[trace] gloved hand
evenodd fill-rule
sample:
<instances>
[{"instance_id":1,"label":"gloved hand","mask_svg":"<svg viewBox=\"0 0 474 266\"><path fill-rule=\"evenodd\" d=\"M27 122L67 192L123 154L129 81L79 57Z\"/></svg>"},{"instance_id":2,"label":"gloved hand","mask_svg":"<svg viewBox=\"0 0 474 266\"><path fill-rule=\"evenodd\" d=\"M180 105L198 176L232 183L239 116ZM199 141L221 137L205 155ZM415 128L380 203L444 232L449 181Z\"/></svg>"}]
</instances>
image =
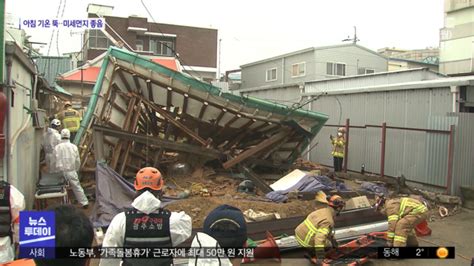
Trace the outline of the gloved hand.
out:
<instances>
[{"instance_id":1,"label":"gloved hand","mask_svg":"<svg viewBox=\"0 0 474 266\"><path fill-rule=\"evenodd\" d=\"M338 243L334 237L333 238L332 236L331 241L332 248L337 248L338 247Z\"/></svg>"}]
</instances>

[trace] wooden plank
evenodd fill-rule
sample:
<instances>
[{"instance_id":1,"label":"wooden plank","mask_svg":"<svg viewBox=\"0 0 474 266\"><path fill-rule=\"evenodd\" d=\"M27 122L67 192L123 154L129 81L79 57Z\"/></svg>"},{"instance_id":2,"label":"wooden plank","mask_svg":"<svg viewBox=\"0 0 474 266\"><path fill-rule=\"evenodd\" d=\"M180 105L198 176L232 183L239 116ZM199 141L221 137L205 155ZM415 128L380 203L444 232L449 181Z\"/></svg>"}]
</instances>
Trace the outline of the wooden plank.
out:
<instances>
[{"instance_id":1,"label":"wooden plank","mask_svg":"<svg viewBox=\"0 0 474 266\"><path fill-rule=\"evenodd\" d=\"M166 103L167 107L167 110L170 111L172 106L172 93L173 93L171 89L169 87L167 90L167 99Z\"/></svg>"},{"instance_id":2,"label":"wooden plank","mask_svg":"<svg viewBox=\"0 0 474 266\"><path fill-rule=\"evenodd\" d=\"M218 125L220 121L223 117L227 111L226 109L222 109L220 113L216 119L214 123L214 125L218 126L216 125Z\"/></svg>"},{"instance_id":3,"label":"wooden plank","mask_svg":"<svg viewBox=\"0 0 474 266\"><path fill-rule=\"evenodd\" d=\"M134 133L135 133L137 126L138 120L141 113L141 102L139 99L135 106L136 108L134 111L133 117L127 131ZM124 175L123 174L125 170L125 166L128 164L129 154L130 150L134 142L130 140L126 142L126 146L125 150L124 157L120 171L120 175Z\"/></svg>"},{"instance_id":4,"label":"wooden plank","mask_svg":"<svg viewBox=\"0 0 474 266\"><path fill-rule=\"evenodd\" d=\"M206 146L207 142L198 135L188 128L185 125L178 121L164 110L156 106L154 103L150 102L142 97L142 101L155 111L165 118L167 121L173 124L178 128L191 137L200 143L204 146Z\"/></svg>"},{"instance_id":5,"label":"wooden plank","mask_svg":"<svg viewBox=\"0 0 474 266\"><path fill-rule=\"evenodd\" d=\"M228 169L244 161L248 158L260 152L261 152L282 140L286 137L292 132L287 129L283 129L282 131L278 133L263 141L259 144L254 147L247 150L241 153L237 156L236 157L229 160L223 164L224 169Z\"/></svg>"},{"instance_id":6,"label":"wooden plank","mask_svg":"<svg viewBox=\"0 0 474 266\"><path fill-rule=\"evenodd\" d=\"M146 83L148 91L148 97L150 101L154 102L154 97L152 88L151 83L152 82L148 79L147 78Z\"/></svg>"},{"instance_id":7,"label":"wooden plank","mask_svg":"<svg viewBox=\"0 0 474 266\"><path fill-rule=\"evenodd\" d=\"M136 91L141 91L141 88L138 77L136 74L133 74L133 78L135 85Z\"/></svg>"}]
</instances>

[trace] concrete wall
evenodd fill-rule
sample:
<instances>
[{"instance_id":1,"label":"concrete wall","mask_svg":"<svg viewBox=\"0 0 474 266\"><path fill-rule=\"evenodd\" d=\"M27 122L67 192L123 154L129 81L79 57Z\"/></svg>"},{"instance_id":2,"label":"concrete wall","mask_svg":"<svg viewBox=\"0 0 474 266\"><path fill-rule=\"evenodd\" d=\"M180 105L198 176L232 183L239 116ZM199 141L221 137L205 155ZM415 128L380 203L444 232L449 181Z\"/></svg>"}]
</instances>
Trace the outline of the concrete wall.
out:
<instances>
[{"instance_id":1,"label":"concrete wall","mask_svg":"<svg viewBox=\"0 0 474 266\"><path fill-rule=\"evenodd\" d=\"M8 132L9 146L6 152L6 156L9 156L8 175L8 181L23 193L27 204L27 208L31 208L34 201L34 196L39 170L39 159L40 145L42 138L43 130L34 129L31 116L25 108L31 109L31 99L34 77L29 69L25 68L15 57L13 60L11 76L16 85L13 89L13 106L11 105L12 97L11 93L7 96L9 103L8 120L10 124L10 128Z\"/></svg>"}]
</instances>

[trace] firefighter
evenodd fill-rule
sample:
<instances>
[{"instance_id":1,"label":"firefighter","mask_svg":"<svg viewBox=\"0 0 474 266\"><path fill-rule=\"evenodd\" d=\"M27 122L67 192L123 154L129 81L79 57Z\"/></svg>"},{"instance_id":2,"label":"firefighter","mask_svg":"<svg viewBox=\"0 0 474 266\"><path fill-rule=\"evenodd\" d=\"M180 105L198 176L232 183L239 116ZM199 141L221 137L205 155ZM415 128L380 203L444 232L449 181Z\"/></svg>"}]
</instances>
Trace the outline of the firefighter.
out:
<instances>
[{"instance_id":1,"label":"firefighter","mask_svg":"<svg viewBox=\"0 0 474 266\"><path fill-rule=\"evenodd\" d=\"M15 256L14 243L18 243L19 212L25 209L25 200L23 194L7 182L0 179L0 264L6 263L13 260Z\"/></svg>"},{"instance_id":2,"label":"firefighter","mask_svg":"<svg viewBox=\"0 0 474 266\"><path fill-rule=\"evenodd\" d=\"M389 199L388 200L382 195L377 195L376 200L375 209L388 216L387 246L400 247L408 246L413 247L418 247L418 242L413 229L421 222L427 219L428 215L428 208L421 202L415 199L406 197Z\"/></svg>"},{"instance_id":3,"label":"firefighter","mask_svg":"<svg viewBox=\"0 0 474 266\"><path fill-rule=\"evenodd\" d=\"M105 247L111 247L166 248L175 247L185 241L191 236L192 224L192 220L190 216L183 212L171 212L162 208L161 201L162 191L164 184L163 177L158 169L151 167L145 167L137 172L134 184L136 192L136 197L131 205L133 209L117 214L111 222L106 232L102 246ZM123 265L171 265L173 262L172 257L164 257L159 259L130 259L124 258ZM120 265L121 261L116 259L101 259L100 265Z\"/></svg>"},{"instance_id":4,"label":"firefighter","mask_svg":"<svg viewBox=\"0 0 474 266\"><path fill-rule=\"evenodd\" d=\"M56 116L57 119L61 120L63 127L64 128L69 130L71 134L71 139L74 140L76 134L80 127L80 125L82 118L80 114L77 110L73 109L72 106L71 102L67 101L66 101L64 105L64 110L58 113Z\"/></svg>"},{"instance_id":5,"label":"firefighter","mask_svg":"<svg viewBox=\"0 0 474 266\"><path fill-rule=\"evenodd\" d=\"M335 139L331 134L330 137L331 143L333 146L332 154L333 158L334 172L338 172L342 171L343 159L344 159L345 143L344 132L345 134L345 128L339 128L338 131L337 136Z\"/></svg>"},{"instance_id":6,"label":"firefighter","mask_svg":"<svg viewBox=\"0 0 474 266\"><path fill-rule=\"evenodd\" d=\"M42 147L45 153L45 162L49 173L53 173L56 172L55 166L56 162L55 161L54 152L55 146L61 142L61 136L58 130L59 130L61 124L60 120L56 119L53 119L50 124L50 127L48 128L46 133L44 134Z\"/></svg>"},{"instance_id":7,"label":"firefighter","mask_svg":"<svg viewBox=\"0 0 474 266\"><path fill-rule=\"evenodd\" d=\"M308 249L313 263L321 264L324 257L325 249L333 247L337 245L332 232L335 224L334 217L340 213L345 204L343 200L340 196L336 195L329 197L328 198L324 192L320 191L316 195L315 199L318 203L316 210L310 213L304 221L304 222L297 226L295 230L295 237L300 245Z\"/></svg>"}]
</instances>

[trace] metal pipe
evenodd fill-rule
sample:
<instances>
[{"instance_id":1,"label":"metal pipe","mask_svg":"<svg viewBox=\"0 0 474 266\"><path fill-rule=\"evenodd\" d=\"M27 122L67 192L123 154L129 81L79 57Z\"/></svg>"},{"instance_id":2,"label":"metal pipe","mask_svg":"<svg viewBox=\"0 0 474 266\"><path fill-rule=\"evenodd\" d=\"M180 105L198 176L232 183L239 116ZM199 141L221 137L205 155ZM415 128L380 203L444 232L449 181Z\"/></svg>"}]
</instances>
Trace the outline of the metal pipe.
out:
<instances>
[{"instance_id":1,"label":"metal pipe","mask_svg":"<svg viewBox=\"0 0 474 266\"><path fill-rule=\"evenodd\" d=\"M382 134L381 151L381 157L380 174L383 178L384 175L385 159L385 155L386 137L386 125L385 121L382 125Z\"/></svg>"},{"instance_id":2,"label":"metal pipe","mask_svg":"<svg viewBox=\"0 0 474 266\"><path fill-rule=\"evenodd\" d=\"M453 163L454 151L454 133L455 127L456 126L452 125L450 127L450 131L448 149L448 163L447 176L446 193L450 195L451 195L452 191L452 179Z\"/></svg>"},{"instance_id":3,"label":"metal pipe","mask_svg":"<svg viewBox=\"0 0 474 266\"><path fill-rule=\"evenodd\" d=\"M348 158L348 154L349 138L350 118L346 119L345 129L346 133L346 140L344 148L344 159L343 164L344 172L347 172Z\"/></svg>"}]
</instances>

